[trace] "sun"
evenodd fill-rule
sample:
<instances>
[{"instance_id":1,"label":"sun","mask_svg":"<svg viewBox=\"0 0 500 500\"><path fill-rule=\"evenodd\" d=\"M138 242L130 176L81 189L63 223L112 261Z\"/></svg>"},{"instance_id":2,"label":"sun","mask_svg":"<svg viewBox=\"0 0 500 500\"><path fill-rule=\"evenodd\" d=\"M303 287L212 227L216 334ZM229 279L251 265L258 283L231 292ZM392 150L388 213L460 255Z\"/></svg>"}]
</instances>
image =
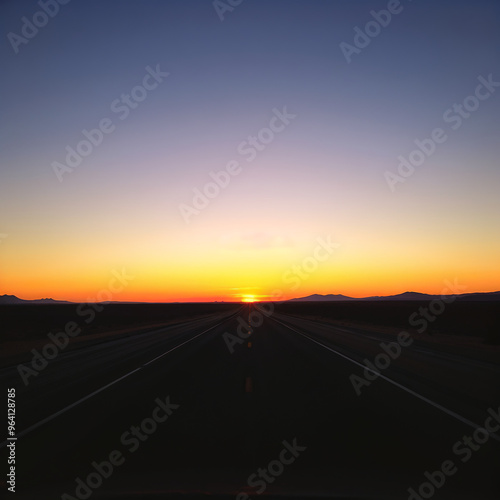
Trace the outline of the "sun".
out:
<instances>
[{"instance_id":1,"label":"sun","mask_svg":"<svg viewBox=\"0 0 500 500\"><path fill-rule=\"evenodd\" d=\"M251 302L255 302L257 299L255 295L251 294L245 294L241 296L242 298L241 297L242 302L251 303Z\"/></svg>"}]
</instances>

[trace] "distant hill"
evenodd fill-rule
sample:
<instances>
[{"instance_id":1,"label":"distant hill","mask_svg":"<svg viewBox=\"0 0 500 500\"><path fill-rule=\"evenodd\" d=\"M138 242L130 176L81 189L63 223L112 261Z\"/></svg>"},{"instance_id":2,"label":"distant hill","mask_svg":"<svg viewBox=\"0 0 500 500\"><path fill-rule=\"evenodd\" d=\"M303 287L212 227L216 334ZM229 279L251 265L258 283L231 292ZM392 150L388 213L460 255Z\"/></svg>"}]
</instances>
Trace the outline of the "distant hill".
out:
<instances>
[{"instance_id":1,"label":"distant hill","mask_svg":"<svg viewBox=\"0 0 500 500\"><path fill-rule=\"evenodd\" d=\"M333 301L360 300L358 299L339 294L332 294L324 295L318 294L315 294L299 298L295 298L288 300L288 302L301 301Z\"/></svg>"},{"instance_id":2,"label":"distant hill","mask_svg":"<svg viewBox=\"0 0 500 500\"><path fill-rule=\"evenodd\" d=\"M441 297L438 295L433 295L416 292L405 292L403 293L394 295L386 296L378 296L366 297L359 300L424 300L428 301Z\"/></svg>"},{"instance_id":3,"label":"distant hill","mask_svg":"<svg viewBox=\"0 0 500 500\"><path fill-rule=\"evenodd\" d=\"M442 295L434 295L415 292L403 292L405 293L387 296L374 296L359 298L350 297L340 294L326 294L328 295L315 294L304 297L294 298L287 301L290 302L335 301L416 301L420 300L425 301L430 301L436 299L440 299ZM456 296L457 300L478 301L485 301L500 300L500 291L497 292L471 293L460 294Z\"/></svg>"},{"instance_id":4,"label":"distant hill","mask_svg":"<svg viewBox=\"0 0 500 500\"><path fill-rule=\"evenodd\" d=\"M495 300L500 300L500 290L495 292L471 293L464 294L457 296L457 300L479 301L488 300L488 301Z\"/></svg>"},{"instance_id":5,"label":"distant hill","mask_svg":"<svg viewBox=\"0 0 500 500\"><path fill-rule=\"evenodd\" d=\"M6 305L29 304L69 304L72 302L65 301L61 301L50 298L46 298L31 300L27 300L21 299L13 295L9 295L3 294L5 295L0 296L0 305Z\"/></svg>"}]
</instances>

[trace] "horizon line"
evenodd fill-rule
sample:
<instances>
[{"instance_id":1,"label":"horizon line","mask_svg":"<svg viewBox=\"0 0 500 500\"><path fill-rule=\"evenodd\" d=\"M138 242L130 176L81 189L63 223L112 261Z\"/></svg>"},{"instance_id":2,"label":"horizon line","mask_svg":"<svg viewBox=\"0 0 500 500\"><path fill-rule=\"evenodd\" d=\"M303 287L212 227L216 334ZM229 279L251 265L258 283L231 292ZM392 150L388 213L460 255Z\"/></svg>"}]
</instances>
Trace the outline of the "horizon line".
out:
<instances>
[{"instance_id":1,"label":"horizon line","mask_svg":"<svg viewBox=\"0 0 500 500\"><path fill-rule=\"evenodd\" d=\"M12 297L19 300L27 302L36 302L47 301L62 302L70 304L83 304L87 303L102 304L178 304L183 303L187 304L192 303L243 303L266 302L287 302L302 299L306 299L313 296L324 297L332 296L337 297L342 297L346 300L361 300L387 298L401 296L407 294L416 294L431 297L444 297L483 294L493 294L500 293L500 290L484 291L478 291L447 294L434 294L422 292L411 291L407 291L394 294L384 295L373 295L357 297L349 296L339 293L325 293L327 294L314 293L302 296L293 297L289 299L273 299L247 301L243 300L219 300L215 299L211 300L187 300L155 301L127 300L119 301L76 301L49 297L45 297L34 299L25 299L13 294L6 294L0 295L0 299L4 297Z\"/></svg>"}]
</instances>

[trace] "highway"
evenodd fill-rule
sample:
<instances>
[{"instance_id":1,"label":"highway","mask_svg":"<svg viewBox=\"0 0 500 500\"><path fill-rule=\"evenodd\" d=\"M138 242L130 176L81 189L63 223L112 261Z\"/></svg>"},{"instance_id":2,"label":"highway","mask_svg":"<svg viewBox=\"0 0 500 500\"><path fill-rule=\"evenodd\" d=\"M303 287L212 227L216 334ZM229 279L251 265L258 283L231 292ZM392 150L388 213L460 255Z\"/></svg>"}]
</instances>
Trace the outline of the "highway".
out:
<instances>
[{"instance_id":1,"label":"highway","mask_svg":"<svg viewBox=\"0 0 500 500\"><path fill-rule=\"evenodd\" d=\"M14 366L1 371L2 386L17 387L17 498L21 499L98 498L206 498L279 498L398 499L417 498L489 500L499 498L500 431L487 436L476 430L488 420L493 425L500 406L500 366L435 351L416 342L402 348L390 365L357 393L351 376L365 377L364 359L373 360L380 351L380 343L395 340L386 333L372 334L274 312L246 338L229 349L224 334L237 335L238 328L255 310L255 305L236 306L232 312L170 326L63 352L25 388Z\"/></svg>"}]
</instances>

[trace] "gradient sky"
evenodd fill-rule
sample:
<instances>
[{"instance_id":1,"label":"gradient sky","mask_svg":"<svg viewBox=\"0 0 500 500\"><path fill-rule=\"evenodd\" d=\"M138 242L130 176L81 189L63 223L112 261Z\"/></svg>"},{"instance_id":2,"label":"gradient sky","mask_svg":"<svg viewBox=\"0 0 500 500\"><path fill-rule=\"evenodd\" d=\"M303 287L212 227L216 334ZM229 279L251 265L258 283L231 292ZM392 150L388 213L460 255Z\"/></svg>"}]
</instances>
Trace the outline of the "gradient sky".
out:
<instances>
[{"instance_id":1,"label":"gradient sky","mask_svg":"<svg viewBox=\"0 0 500 500\"><path fill-rule=\"evenodd\" d=\"M500 87L454 131L442 118L445 111L474 93L480 76L500 81L500 3L496 1L401 1L402 11L348 63L340 48L342 41L353 45L354 29L373 19L369 11L387 8L387 1L245 0L220 20L211 0L142 1L74 0L60 7L59 12L15 53L8 33L21 34L23 15L31 21L40 8L36 1L7 1L0 3L2 41L0 195L0 292L30 299L42 297L86 301L108 287L114 270L135 276L123 291L113 294L112 300L186 301L191 300L237 300L249 294L265 300L277 289L287 298L315 293L341 293L353 296L400 293L409 290L440 294L446 280L458 280L468 292L500 290L500 140ZM416 148L413 140L427 138L437 126L446 131L447 140L393 192L384 177L386 171L397 172L398 159ZM116 128L78 166L58 180L51 163L65 162L66 146L77 147L84 129L92 129L108 117ZM195 191L211 181L210 172L223 170L230 161L237 161L242 171L187 224L178 206L191 205ZM147 66L170 73L123 121L109 106L143 81ZM269 124L275 108L297 115L251 162L238 151L240 144ZM318 239L328 237L340 245L321 262L313 262ZM291 280L305 264L315 269Z\"/></svg>"}]
</instances>

